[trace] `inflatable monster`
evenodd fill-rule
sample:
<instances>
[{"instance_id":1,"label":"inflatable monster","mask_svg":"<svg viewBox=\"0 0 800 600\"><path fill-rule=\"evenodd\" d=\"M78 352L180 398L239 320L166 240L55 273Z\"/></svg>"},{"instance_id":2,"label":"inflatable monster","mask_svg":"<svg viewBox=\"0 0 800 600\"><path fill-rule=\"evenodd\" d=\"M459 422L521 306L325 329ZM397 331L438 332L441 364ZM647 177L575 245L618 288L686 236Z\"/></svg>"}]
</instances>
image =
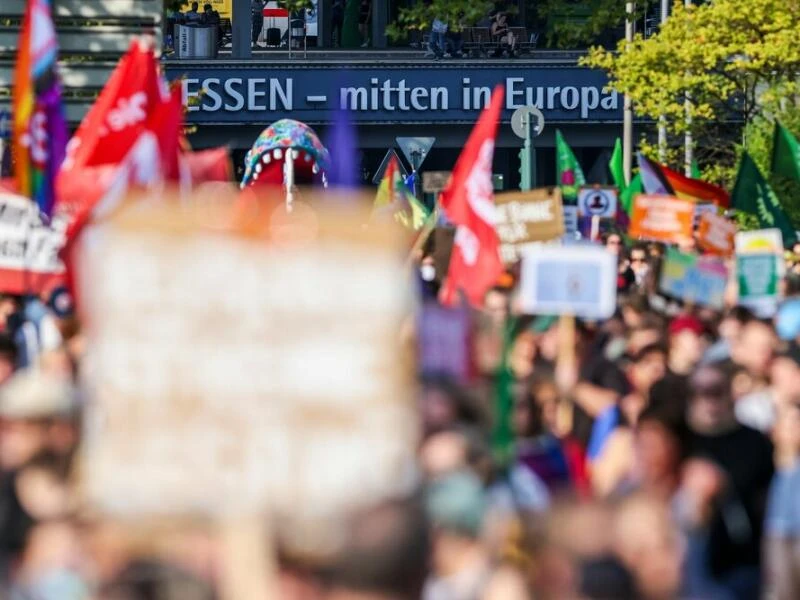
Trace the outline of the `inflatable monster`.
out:
<instances>
[{"instance_id":1,"label":"inflatable monster","mask_svg":"<svg viewBox=\"0 0 800 600\"><path fill-rule=\"evenodd\" d=\"M326 184L326 172L330 163L330 155L313 129L304 123L290 119L281 119L268 126L258 137L245 157L245 171L240 187L265 185L282 186L288 181L296 185Z\"/></svg>"}]
</instances>

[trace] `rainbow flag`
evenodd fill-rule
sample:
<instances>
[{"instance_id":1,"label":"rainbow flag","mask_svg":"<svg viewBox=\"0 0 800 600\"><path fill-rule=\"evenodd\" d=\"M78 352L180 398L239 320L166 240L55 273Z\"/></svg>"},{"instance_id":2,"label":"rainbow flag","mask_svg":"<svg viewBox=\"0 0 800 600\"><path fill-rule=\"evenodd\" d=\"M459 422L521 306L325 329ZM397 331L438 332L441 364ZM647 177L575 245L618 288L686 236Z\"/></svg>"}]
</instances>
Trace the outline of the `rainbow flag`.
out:
<instances>
[{"instance_id":1,"label":"rainbow flag","mask_svg":"<svg viewBox=\"0 0 800 600\"><path fill-rule=\"evenodd\" d=\"M429 211L417 199L405 183L395 157L390 160L385 173L379 185L373 207L373 216L384 215L390 215L405 227L415 230L421 229L430 215Z\"/></svg>"},{"instance_id":2,"label":"rainbow flag","mask_svg":"<svg viewBox=\"0 0 800 600\"><path fill-rule=\"evenodd\" d=\"M67 129L56 62L58 47L49 0L28 0L18 46L18 52L13 81L12 114L12 145L14 161L14 170L19 193L34 200L42 213L50 217L55 201L55 183L56 175L64 158L67 139Z\"/></svg>"}]
</instances>

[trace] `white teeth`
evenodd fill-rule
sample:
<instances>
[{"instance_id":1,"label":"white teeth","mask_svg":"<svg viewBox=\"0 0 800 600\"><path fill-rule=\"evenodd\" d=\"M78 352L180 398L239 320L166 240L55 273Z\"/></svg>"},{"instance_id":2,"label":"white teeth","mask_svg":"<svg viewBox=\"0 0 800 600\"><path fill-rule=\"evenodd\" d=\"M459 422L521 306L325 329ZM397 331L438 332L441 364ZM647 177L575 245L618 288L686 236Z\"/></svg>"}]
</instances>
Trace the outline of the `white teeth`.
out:
<instances>
[{"instance_id":1,"label":"white teeth","mask_svg":"<svg viewBox=\"0 0 800 600\"><path fill-rule=\"evenodd\" d=\"M240 183L240 189L244 189L246 184L245 183L244 181Z\"/></svg>"},{"instance_id":2,"label":"white teeth","mask_svg":"<svg viewBox=\"0 0 800 600\"><path fill-rule=\"evenodd\" d=\"M267 153L262 156L262 160L265 164L269 164L270 163L272 158L270 154L268 153Z\"/></svg>"},{"instance_id":3,"label":"white teeth","mask_svg":"<svg viewBox=\"0 0 800 600\"><path fill-rule=\"evenodd\" d=\"M299 155L299 152L296 150L291 150L292 156L293 159L297 159Z\"/></svg>"},{"instance_id":4,"label":"white teeth","mask_svg":"<svg viewBox=\"0 0 800 600\"><path fill-rule=\"evenodd\" d=\"M310 154L306 153L304 153L304 161L307 162L311 162L312 158Z\"/></svg>"},{"instance_id":5,"label":"white teeth","mask_svg":"<svg viewBox=\"0 0 800 600\"><path fill-rule=\"evenodd\" d=\"M261 163L256 163L255 167L255 171L258 173L260 173L262 169L262 167Z\"/></svg>"},{"instance_id":6,"label":"white teeth","mask_svg":"<svg viewBox=\"0 0 800 600\"><path fill-rule=\"evenodd\" d=\"M314 173L315 174L319 172L319 167L316 162L312 166L312 173Z\"/></svg>"},{"instance_id":7,"label":"white teeth","mask_svg":"<svg viewBox=\"0 0 800 600\"><path fill-rule=\"evenodd\" d=\"M253 173L253 178L252 176L253 180L259 179L258 178L259 173L258 172L254 172L256 173Z\"/></svg>"},{"instance_id":8,"label":"white teeth","mask_svg":"<svg viewBox=\"0 0 800 600\"><path fill-rule=\"evenodd\" d=\"M283 153L282 149L278 148L273 151L274 159L279 160L283 157Z\"/></svg>"},{"instance_id":9,"label":"white teeth","mask_svg":"<svg viewBox=\"0 0 800 600\"><path fill-rule=\"evenodd\" d=\"M326 188L328 187L328 183L327 178L324 172L323 171L322 178L323 187Z\"/></svg>"}]
</instances>

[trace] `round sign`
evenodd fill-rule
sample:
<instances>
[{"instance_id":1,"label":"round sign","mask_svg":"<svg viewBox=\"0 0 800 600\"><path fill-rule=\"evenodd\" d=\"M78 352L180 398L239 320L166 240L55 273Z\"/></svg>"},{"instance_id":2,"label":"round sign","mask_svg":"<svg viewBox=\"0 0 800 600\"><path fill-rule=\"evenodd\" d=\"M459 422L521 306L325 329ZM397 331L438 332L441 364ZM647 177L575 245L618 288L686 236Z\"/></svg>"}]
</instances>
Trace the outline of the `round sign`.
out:
<instances>
[{"instance_id":1,"label":"round sign","mask_svg":"<svg viewBox=\"0 0 800 600\"><path fill-rule=\"evenodd\" d=\"M544 115L539 109L534 106L526 106L516 109L511 118L511 125L513 133L524 140L526 136L526 119L530 119L532 126L532 133L534 137L539 135L543 132L545 123Z\"/></svg>"},{"instance_id":2,"label":"round sign","mask_svg":"<svg viewBox=\"0 0 800 600\"><path fill-rule=\"evenodd\" d=\"M582 188L579 192L578 199L579 211L582 216L597 216L603 218L613 218L616 213L616 195L613 190L598 188Z\"/></svg>"}]
</instances>

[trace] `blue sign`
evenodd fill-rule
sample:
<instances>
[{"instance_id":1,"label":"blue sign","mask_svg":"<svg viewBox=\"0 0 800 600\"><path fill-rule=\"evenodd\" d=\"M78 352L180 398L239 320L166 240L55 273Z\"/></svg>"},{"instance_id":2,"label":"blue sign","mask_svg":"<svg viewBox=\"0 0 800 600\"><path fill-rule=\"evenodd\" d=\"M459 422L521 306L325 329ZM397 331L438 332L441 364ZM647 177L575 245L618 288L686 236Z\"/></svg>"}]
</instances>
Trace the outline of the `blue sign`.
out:
<instances>
[{"instance_id":1,"label":"blue sign","mask_svg":"<svg viewBox=\"0 0 800 600\"><path fill-rule=\"evenodd\" d=\"M508 121L516 108L533 104L540 109L548 122L616 122L622 120L622 98L616 92L603 90L609 81L603 72L575 66L554 68L524 64L397 65L364 66L316 65L302 66L257 64L226 67L185 64L175 61L165 65L169 79L183 78L184 99L188 111L187 120L192 123L268 123L287 116L309 123L330 122L335 109L347 109L356 123L421 123L474 122L479 112L488 102L493 88L500 84L505 90L503 121Z\"/></svg>"}]
</instances>

